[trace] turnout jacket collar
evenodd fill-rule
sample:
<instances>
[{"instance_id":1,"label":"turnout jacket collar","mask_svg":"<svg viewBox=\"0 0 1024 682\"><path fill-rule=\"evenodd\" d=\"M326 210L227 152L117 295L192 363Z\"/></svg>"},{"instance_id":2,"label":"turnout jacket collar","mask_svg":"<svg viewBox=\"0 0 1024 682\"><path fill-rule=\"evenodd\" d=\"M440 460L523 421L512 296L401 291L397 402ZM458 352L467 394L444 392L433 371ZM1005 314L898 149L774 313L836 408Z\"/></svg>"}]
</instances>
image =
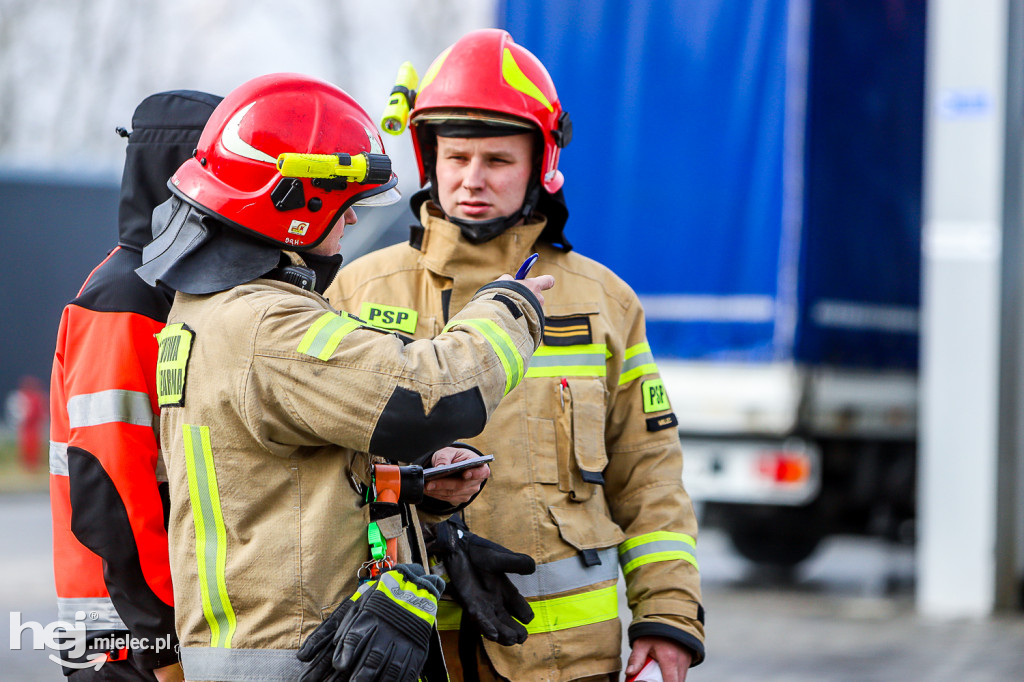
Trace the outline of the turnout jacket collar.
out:
<instances>
[{"instance_id":1,"label":"turnout jacket collar","mask_svg":"<svg viewBox=\"0 0 1024 682\"><path fill-rule=\"evenodd\" d=\"M465 306L480 287L502 273L513 274L534 249L538 238L546 226L544 219L509 228L493 239L481 244L473 244L466 239L458 226L444 219L432 203L423 203L420 208L420 220L424 230L420 247L422 263L429 271L453 280L450 310L456 311Z\"/></svg>"}]
</instances>

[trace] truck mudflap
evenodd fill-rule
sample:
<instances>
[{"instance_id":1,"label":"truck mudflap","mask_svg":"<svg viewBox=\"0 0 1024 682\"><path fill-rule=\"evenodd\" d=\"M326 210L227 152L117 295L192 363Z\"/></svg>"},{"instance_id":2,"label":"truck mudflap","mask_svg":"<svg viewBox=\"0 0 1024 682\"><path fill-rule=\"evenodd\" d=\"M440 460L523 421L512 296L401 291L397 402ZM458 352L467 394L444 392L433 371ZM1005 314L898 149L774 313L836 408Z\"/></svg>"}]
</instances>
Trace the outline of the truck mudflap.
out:
<instances>
[{"instance_id":1,"label":"truck mudflap","mask_svg":"<svg viewBox=\"0 0 1024 682\"><path fill-rule=\"evenodd\" d=\"M682 437L681 441L684 455L684 481L687 491L695 501L792 506L801 506L811 503L818 495L821 488L821 453L817 446L797 437L775 440L704 439Z\"/></svg>"}]
</instances>

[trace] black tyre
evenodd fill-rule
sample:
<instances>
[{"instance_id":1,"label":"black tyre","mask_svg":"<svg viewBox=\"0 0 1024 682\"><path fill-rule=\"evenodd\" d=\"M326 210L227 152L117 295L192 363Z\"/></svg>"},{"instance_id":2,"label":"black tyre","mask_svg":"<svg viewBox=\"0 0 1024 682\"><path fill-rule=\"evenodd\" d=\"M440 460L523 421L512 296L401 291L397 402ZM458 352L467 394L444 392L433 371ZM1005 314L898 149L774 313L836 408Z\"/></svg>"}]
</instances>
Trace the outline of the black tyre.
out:
<instances>
[{"instance_id":1,"label":"black tyre","mask_svg":"<svg viewBox=\"0 0 1024 682\"><path fill-rule=\"evenodd\" d=\"M822 538L814 535L792 535L771 537L747 532L731 532L730 539L737 552L746 559L756 563L785 568L794 567L812 555Z\"/></svg>"},{"instance_id":2,"label":"black tyre","mask_svg":"<svg viewBox=\"0 0 1024 682\"><path fill-rule=\"evenodd\" d=\"M734 547L739 554L752 562L784 568L791 568L810 557L825 536L825 526L819 509L814 504L804 507L784 507L761 505L747 505L717 504L714 515L720 526L729 536Z\"/></svg>"}]
</instances>

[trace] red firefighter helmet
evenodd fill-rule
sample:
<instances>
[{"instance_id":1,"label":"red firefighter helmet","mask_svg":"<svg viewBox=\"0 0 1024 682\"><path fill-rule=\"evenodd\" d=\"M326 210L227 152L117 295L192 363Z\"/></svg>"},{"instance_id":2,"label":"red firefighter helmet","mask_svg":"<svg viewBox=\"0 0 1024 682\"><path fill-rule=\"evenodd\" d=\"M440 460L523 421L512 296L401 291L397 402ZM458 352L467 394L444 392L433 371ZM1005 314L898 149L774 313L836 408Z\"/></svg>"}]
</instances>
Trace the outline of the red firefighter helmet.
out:
<instances>
[{"instance_id":1,"label":"red firefighter helmet","mask_svg":"<svg viewBox=\"0 0 1024 682\"><path fill-rule=\"evenodd\" d=\"M331 84L300 74L282 73L256 77L233 90L215 110L203 131L194 156L181 165L170 180L175 193L188 202L215 215L235 227L292 250L305 250L318 245L350 205L385 205L398 201L397 181L372 118L345 92ZM360 182L334 177L283 177L277 162L281 153L334 155L341 163L363 153L369 169Z\"/></svg>"},{"instance_id":2,"label":"red firefighter helmet","mask_svg":"<svg viewBox=\"0 0 1024 682\"><path fill-rule=\"evenodd\" d=\"M425 184L430 176L435 139L428 129L430 124L458 122L520 126L539 131L544 142L539 178L544 189L553 194L561 188L564 178L558 167L560 150L570 142L572 129L568 113L563 111L552 79L543 65L533 54L516 43L508 32L498 29L481 29L469 33L441 53L424 73L410 118L421 183Z\"/></svg>"}]
</instances>

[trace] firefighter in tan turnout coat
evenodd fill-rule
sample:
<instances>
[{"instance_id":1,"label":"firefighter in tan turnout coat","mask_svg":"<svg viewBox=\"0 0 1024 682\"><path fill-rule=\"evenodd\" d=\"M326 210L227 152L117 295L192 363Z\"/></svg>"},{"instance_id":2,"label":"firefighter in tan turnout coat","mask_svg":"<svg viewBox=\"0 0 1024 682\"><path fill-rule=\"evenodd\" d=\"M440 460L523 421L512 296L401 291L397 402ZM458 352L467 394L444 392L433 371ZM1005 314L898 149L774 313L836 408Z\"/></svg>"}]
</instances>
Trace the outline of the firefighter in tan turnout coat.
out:
<instances>
[{"instance_id":1,"label":"firefighter in tan turnout coat","mask_svg":"<svg viewBox=\"0 0 1024 682\"><path fill-rule=\"evenodd\" d=\"M473 455L444 447L458 437L479 433L503 396L518 384L539 341L543 322L540 291L551 286L551 278L483 283L454 317L447 333L419 342L371 327L330 307L320 293L339 265L338 239L356 220L352 205L380 205L397 200L396 180L370 117L349 97L332 85L293 73L259 77L237 88L216 108L193 156L171 177L172 198L154 212L159 234L146 248L139 274L151 283L162 282L178 291L160 342L158 365L162 440L172 499L169 532L182 663L188 680L320 680L337 673L342 679L420 679L435 615L440 580L412 564L417 542L408 542L402 528L417 529L415 507L377 524L384 538L399 540L397 556L372 566L368 524L376 520L369 466L372 458L439 464ZM482 467L464 477L429 482L421 509L443 516L464 505L478 490L488 470ZM313 167L326 158L337 168L325 173Z\"/></svg>"},{"instance_id":2,"label":"firefighter in tan turnout coat","mask_svg":"<svg viewBox=\"0 0 1024 682\"><path fill-rule=\"evenodd\" d=\"M683 680L689 667L703 660L703 621L696 550L697 527L692 507L681 481L682 458L674 416L646 339L643 310L633 290L606 267L572 251L561 230L567 218L557 166L559 151L570 140L571 127L544 66L503 31L489 29L470 33L440 55L425 74L409 120L425 189L411 199L419 221L409 241L365 256L341 270L326 294L332 304L382 328L431 339L447 327L480 286L502 272L513 272L533 251L540 254L533 272L555 275L559 286L546 295L544 337L521 384L507 396L482 434L466 441L495 456L490 483L463 516L472 532L535 558L538 570L531 576L509 576L535 611L525 644L501 646L472 635L473 624L453 602L442 601L438 619L449 667L458 658L467 679L555 680L606 679L621 668L616 582L621 568L633 617L627 631L632 653L627 672L635 672L648 655L659 661L665 680Z\"/></svg>"}]
</instances>

